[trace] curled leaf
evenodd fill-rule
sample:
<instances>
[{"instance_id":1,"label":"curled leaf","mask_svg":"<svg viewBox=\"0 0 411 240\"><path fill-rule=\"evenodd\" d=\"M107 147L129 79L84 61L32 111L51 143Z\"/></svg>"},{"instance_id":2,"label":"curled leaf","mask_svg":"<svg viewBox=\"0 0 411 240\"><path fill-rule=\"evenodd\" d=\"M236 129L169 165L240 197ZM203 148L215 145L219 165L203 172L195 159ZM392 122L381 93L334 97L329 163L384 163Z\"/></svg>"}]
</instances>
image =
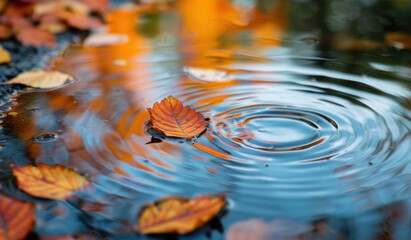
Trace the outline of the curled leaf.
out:
<instances>
[{"instance_id":1,"label":"curled leaf","mask_svg":"<svg viewBox=\"0 0 411 240\"><path fill-rule=\"evenodd\" d=\"M9 198L3 195L0 195L0 239L23 239L30 231L33 228L35 219L35 213L33 204Z\"/></svg>"},{"instance_id":2,"label":"curled leaf","mask_svg":"<svg viewBox=\"0 0 411 240\"><path fill-rule=\"evenodd\" d=\"M82 189L89 184L88 180L74 171L61 165L50 166L45 164L40 163L38 166L15 166L12 168L13 174L17 179L18 183L18 188L33 196L58 200L66 199L75 192Z\"/></svg>"},{"instance_id":3,"label":"curled leaf","mask_svg":"<svg viewBox=\"0 0 411 240\"><path fill-rule=\"evenodd\" d=\"M61 72L55 71L47 71L40 70L36 71L28 71L20 74L16 77L7 83L10 84L24 84L24 85L36 88L52 88L60 86L64 84L70 79L73 77L69 75Z\"/></svg>"},{"instance_id":4,"label":"curled leaf","mask_svg":"<svg viewBox=\"0 0 411 240\"><path fill-rule=\"evenodd\" d=\"M9 52L7 50L0 46L0 64L7 63L9 63L11 61L11 57Z\"/></svg>"},{"instance_id":5,"label":"curled leaf","mask_svg":"<svg viewBox=\"0 0 411 240\"><path fill-rule=\"evenodd\" d=\"M141 211L139 215L139 227L137 230L142 234L168 234L172 233L185 234L192 232L205 224L219 213L226 203L225 196L223 195L213 195L209 196L202 196L192 199L177 197L169 197L156 202L156 203L145 206Z\"/></svg>"},{"instance_id":6,"label":"curled leaf","mask_svg":"<svg viewBox=\"0 0 411 240\"><path fill-rule=\"evenodd\" d=\"M161 103L156 102L152 108L154 109L148 108L153 129L160 132L164 133L167 137L174 137L185 138L189 139L198 135L206 130L208 123L205 119L203 115L190 108L189 106L184 106L182 102L172 96L169 96L161 101Z\"/></svg>"}]
</instances>

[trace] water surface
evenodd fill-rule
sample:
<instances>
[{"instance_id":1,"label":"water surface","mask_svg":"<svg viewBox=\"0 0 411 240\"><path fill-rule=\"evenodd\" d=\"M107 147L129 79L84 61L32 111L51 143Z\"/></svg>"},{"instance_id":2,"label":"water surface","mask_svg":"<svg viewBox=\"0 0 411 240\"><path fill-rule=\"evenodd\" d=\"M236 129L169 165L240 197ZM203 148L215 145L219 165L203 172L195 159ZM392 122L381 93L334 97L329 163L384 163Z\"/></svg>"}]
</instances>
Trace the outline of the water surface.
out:
<instances>
[{"instance_id":1,"label":"water surface","mask_svg":"<svg viewBox=\"0 0 411 240\"><path fill-rule=\"evenodd\" d=\"M91 179L96 189L66 202L40 201L42 205L37 210L36 234L41 236L74 235L86 232L111 239L151 239L132 233L131 226L136 226L139 209L145 204L166 196L177 195L190 197L211 193L226 193L229 201L227 213L196 233L177 239L227 239L235 230L234 225L254 218L268 222L283 221L274 227L288 234L263 239L355 239L410 239L411 153L411 53L405 40L390 40L389 34L396 32L409 34L411 5L400 1L300 1L249 1L191 0L145 8L115 10L109 17L109 32L129 34L128 43L98 48L71 46L56 63L54 69L70 73L77 77L77 81L62 88L50 91L30 91L20 94L8 105L2 107L2 135L4 142L1 155L5 165L11 162L16 164L59 163L72 168ZM165 138L159 143L146 144L152 139L147 127L149 116L147 107L171 95L192 107L211 120L207 132L192 141ZM16 191L7 186L4 191Z\"/></svg>"}]
</instances>

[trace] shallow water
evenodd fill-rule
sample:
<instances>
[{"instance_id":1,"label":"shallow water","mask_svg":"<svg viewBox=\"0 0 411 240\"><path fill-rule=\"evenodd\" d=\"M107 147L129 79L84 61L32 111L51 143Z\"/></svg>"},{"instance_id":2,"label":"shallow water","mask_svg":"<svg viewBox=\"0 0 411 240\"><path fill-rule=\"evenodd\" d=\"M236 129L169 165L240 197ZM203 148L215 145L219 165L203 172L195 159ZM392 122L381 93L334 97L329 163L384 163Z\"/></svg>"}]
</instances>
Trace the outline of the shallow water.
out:
<instances>
[{"instance_id":1,"label":"shallow water","mask_svg":"<svg viewBox=\"0 0 411 240\"><path fill-rule=\"evenodd\" d=\"M260 239L410 239L411 153L411 55L406 42L384 40L390 32L410 32L410 3L375 1L370 2L332 1L305 2L263 1L253 4L217 0L199 1L192 0L149 8L115 10L109 18L111 32L129 34L129 43L100 48L70 47L56 63L54 69L70 73L77 77L76 81L62 88L50 91L31 91L20 94L2 110L3 162L21 165L43 162L50 164L60 163L73 168L93 181L96 189L66 202L39 201L35 234L40 236L73 235L88 232L112 239L149 239L132 233L130 226L136 225L140 206L169 195L196 196L201 194L226 192L229 200L227 213L195 233L178 239L230 239L234 224L256 218L266 221L286 221L274 226L288 235ZM148 108L170 94L197 110L211 121L206 132L192 142L166 138L158 143L150 143L151 135L147 128ZM17 195L12 186L6 185L2 190ZM343 6L349 6L356 11L345 11ZM378 14L389 7L388 15Z\"/></svg>"}]
</instances>

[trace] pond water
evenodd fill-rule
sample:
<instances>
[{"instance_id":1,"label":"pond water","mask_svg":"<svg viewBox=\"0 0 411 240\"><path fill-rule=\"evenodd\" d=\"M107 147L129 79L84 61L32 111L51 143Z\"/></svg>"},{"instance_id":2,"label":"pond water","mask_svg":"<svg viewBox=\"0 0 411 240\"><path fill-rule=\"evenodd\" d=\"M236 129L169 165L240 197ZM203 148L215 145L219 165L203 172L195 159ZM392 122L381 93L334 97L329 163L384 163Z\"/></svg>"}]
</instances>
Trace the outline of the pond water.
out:
<instances>
[{"instance_id":1,"label":"pond water","mask_svg":"<svg viewBox=\"0 0 411 240\"><path fill-rule=\"evenodd\" d=\"M93 182L96 191L83 193L67 201L29 200L38 202L36 227L32 236L71 236L89 232L104 239L241 239L335 239L411 239L411 97L411 34L411 4L407 1L265 1L191 0L156 5L151 7L123 8L113 11L108 18L110 32L129 35L129 42L106 47L92 48L72 45L55 64L55 69L77 76L76 81L62 88L50 91L29 91L15 96L10 104L2 107L2 150L3 180L10 176L8 164L59 163L75 169ZM136 226L139 209L145 204L170 195L192 197L210 193L226 193L228 200L227 213L193 234L180 237L146 237L133 233L130 226ZM165 138L160 142L147 144L152 138L147 129L148 107L171 95L210 118L210 126L204 134L191 141ZM2 192L28 199L11 184L3 184ZM256 231L265 221L268 229Z\"/></svg>"}]
</instances>

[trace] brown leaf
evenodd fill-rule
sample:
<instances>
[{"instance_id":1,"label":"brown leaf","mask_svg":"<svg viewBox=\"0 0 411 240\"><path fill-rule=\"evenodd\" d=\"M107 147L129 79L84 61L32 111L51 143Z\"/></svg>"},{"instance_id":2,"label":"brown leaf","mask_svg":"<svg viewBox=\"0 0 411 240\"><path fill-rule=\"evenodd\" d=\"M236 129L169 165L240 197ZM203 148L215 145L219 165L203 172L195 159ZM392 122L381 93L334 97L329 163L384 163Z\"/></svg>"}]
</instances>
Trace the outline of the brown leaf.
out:
<instances>
[{"instance_id":1,"label":"brown leaf","mask_svg":"<svg viewBox=\"0 0 411 240\"><path fill-rule=\"evenodd\" d=\"M174 137L185 138L189 139L198 135L206 130L208 123L205 119L203 115L190 108L189 106L184 106L182 102L172 96L169 96L161 101L161 103L156 102L153 107L153 109L149 108L148 109L150 116L151 123L154 130L164 133L167 137Z\"/></svg>"},{"instance_id":2,"label":"brown leaf","mask_svg":"<svg viewBox=\"0 0 411 240\"><path fill-rule=\"evenodd\" d=\"M111 45L124 43L128 41L128 36L123 34L119 34L101 33L94 33L96 34L92 34L85 39L84 41L84 45L89 47L93 47L106 46Z\"/></svg>"},{"instance_id":3,"label":"brown leaf","mask_svg":"<svg viewBox=\"0 0 411 240\"><path fill-rule=\"evenodd\" d=\"M0 40L2 39L6 39L10 37L12 32L11 33L11 28L8 26L4 25L0 25Z\"/></svg>"},{"instance_id":4,"label":"brown leaf","mask_svg":"<svg viewBox=\"0 0 411 240\"><path fill-rule=\"evenodd\" d=\"M59 12L59 17L63 20L70 26L77 29L82 30L91 30L102 26L103 25L101 21L93 17L77 14L67 11L62 11L64 12Z\"/></svg>"},{"instance_id":5,"label":"brown leaf","mask_svg":"<svg viewBox=\"0 0 411 240\"><path fill-rule=\"evenodd\" d=\"M7 63L11 62L11 58L10 54L7 50L0 46L0 64Z\"/></svg>"},{"instance_id":6,"label":"brown leaf","mask_svg":"<svg viewBox=\"0 0 411 240\"><path fill-rule=\"evenodd\" d=\"M41 46L54 47L56 46L56 39L54 35L50 32L43 29L36 28L32 27L28 28L25 28L16 32L16 38L24 45L29 46L33 46L37 47Z\"/></svg>"},{"instance_id":7,"label":"brown leaf","mask_svg":"<svg viewBox=\"0 0 411 240\"><path fill-rule=\"evenodd\" d=\"M4 240L8 239L12 240L24 239L34 226L35 217L35 213L33 204L9 198L3 195L0 195L0 239Z\"/></svg>"},{"instance_id":8,"label":"brown leaf","mask_svg":"<svg viewBox=\"0 0 411 240\"><path fill-rule=\"evenodd\" d=\"M88 180L74 171L61 165L50 166L45 164L40 163L38 166L15 166L12 168L13 174L17 179L18 183L18 188L33 196L58 200L66 199L75 192L82 189L89 184Z\"/></svg>"},{"instance_id":9,"label":"brown leaf","mask_svg":"<svg viewBox=\"0 0 411 240\"><path fill-rule=\"evenodd\" d=\"M141 211L139 215L139 227L137 230L142 234L168 234L172 233L185 234L192 232L205 224L219 213L226 203L225 196L223 195L212 195L210 196L200 196L194 199L190 199L179 197L169 197L156 202L156 203L145 206Z\"/></svg>"},{"instance_id":10,"label":"brown leaf","mask_svg":"<svg viewBox=\"0 0 411 240\"><path fill-rule=\"evenodd\" d=\"M67 74L61 72L55 71L47 71L39 70L37 71L28 71L20 74L6 84L24 84L24 85L36 88L53 88L58 87L66 83L68 80L74 78Z\"/></svg>"},{"instance_id":11,"label":"brown leaf","mask_svg":"<svg viewBox=\"0 0 411 240\"><path fill-rule=\"evenodd\" d=\"M398 32L391 32L393 33L388 33L385 35L385 39L388 45L399 48L411 49L411 35L409 34Z\"/></svg>"},{"instance_id":12,"label":"brown leaf","mask_svg":"<svg viewBox=\"0 0 411 240\"><path fill-rule=\"evenodd\" d=\"M108 10L109 4L109 0L82 0L82 4L83 3L87 6L88 6L91 11L100 13L100 14L104 13Z\"/></svg>"}]
</instances>

